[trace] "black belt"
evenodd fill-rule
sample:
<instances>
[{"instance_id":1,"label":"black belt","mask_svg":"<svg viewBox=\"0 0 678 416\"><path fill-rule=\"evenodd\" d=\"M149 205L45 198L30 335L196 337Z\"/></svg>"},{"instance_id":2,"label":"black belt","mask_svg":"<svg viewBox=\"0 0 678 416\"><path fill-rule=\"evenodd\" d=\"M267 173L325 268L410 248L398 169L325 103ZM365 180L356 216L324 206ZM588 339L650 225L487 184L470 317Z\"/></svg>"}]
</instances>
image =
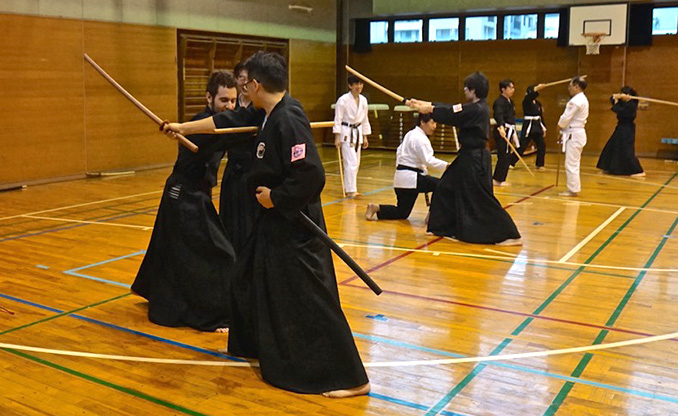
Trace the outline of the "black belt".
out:
<instances>
[{"instance_id":1,"label":"black belt","mask_svg":"<svg viewBox=\"0 0 678 416\"><path fill-rule=\"evenodd\" d=\"M407 170L416 172L420 174L423 174L424 171L421 169L416 168L404 165L397 165L396 170Z\"/></svg>"},{"instance_id":2,"label":"black belt","mask_svg":"<svg viewBox=\"0 0 678 416\"><path fill-rule=\"evenodd\" d=\"M362 123L352 124L346 122L342 122L341 125L344 126L349 127L353 129L358 128L361 124Z\"/></svg>"}]
</instances>

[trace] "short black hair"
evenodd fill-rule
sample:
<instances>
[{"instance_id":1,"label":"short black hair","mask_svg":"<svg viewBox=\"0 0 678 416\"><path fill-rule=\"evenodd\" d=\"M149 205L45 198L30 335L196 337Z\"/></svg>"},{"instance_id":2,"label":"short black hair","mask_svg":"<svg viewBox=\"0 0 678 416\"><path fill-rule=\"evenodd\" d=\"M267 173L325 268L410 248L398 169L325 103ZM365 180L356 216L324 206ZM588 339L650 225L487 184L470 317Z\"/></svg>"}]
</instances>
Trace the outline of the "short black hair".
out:
<instances>
[{"instance_id":1,"label":"short black hair","mask_svg":"<svg viewBox=\"0 0 678 416\"><path fill-rule=\"evenodd\" d=\"M621 89L621 93L633 96L637 96L638 95L636 91L630 86L623 86Z\"/></svg>"},{"instance_id":2,"label":"short black hair","mask_svg":"<svg viewBox=\"0 0 678 416\"><path fill-rule=\"evenodd\" d=\"M352 85L359 83L362 83L362 80L355 75L353 74L349 74L347 78L347 82L349 86Z\"/></svg>"},{"instance_id":3,"label":"short black hair","mask_svg":"<svg viewBox=\"0 0 678 416\"><path fill-rule=\"evenodd\" d=\"M232 73L225 71L216 71L211 74L206 88L206 92L210 93L213 98L217 95L220 87L232 88L236 88L236 81Z\"/></svg>"},{"instance_id":4,"label":"short black hair","mask_svg":"<svg viewBox=\"0 0 678 416\"><path fill-rule=\"evenodd\" d=\"M248 72L248 78L251 80L257 80L264 88L268 93L276 93L286 91L288 84L287 65L284 57L277 53L260 51L249 57L245 64L245 68Z\"/></svg>"},{"instance_id":5,"label":"short black hair","mask_svg":"<svg viewBox=\"0 0 678 416\"><path fill-rule=\"evenodd\" d=\"M430 113L425 113L427 114L422 113L418 113L418 117L417 126L421 125L421 124L429 122L432 118L432 114Z\"/></svg>"},{"instance_id":6,"label":"short black hair","mask_svg":"<svg viewBox=\"0 0 678 416\"><path fill-rule=\"evenodd\" d=\"M503 92L504 89L508 87L512 84L514 84L512 80L508 79L503 79L505 80L500 81L499 85L499 89L500 93Z\"/></svg>"},{"instance_id":7,"label":"short black hair","mask_svg":"<svg viewBox=\"0 0 678 416\"><path fill-rule=\"evenodd\" d=\"M583 91L586 89L587 85L586 79L578 76L576 77L574 77L571 82L572 84L577 86Z\"/></svg>"},{"instance_id":8,"label":"short black hair","mask_svg":"<svg viewBox=\"0 0 678 416\"><path fill-rule=\"evenodd\" d=\"M486 76L482 72L476 71L465 78L464 82L464 86L469 90L474 90L477 98L487 98L489 91L489 82Z\"/></svg>"},{"instance_id":9,"label":"short black hair","mask_svg":"<svg viewBox=\"0 0 678 416\"><path fill-rule=\"evenodd\" d=\"M245 61L239 61L235 66L233 72L234 76L237 78L242 70L245 70Z\"/></svg>"}]
</instances>

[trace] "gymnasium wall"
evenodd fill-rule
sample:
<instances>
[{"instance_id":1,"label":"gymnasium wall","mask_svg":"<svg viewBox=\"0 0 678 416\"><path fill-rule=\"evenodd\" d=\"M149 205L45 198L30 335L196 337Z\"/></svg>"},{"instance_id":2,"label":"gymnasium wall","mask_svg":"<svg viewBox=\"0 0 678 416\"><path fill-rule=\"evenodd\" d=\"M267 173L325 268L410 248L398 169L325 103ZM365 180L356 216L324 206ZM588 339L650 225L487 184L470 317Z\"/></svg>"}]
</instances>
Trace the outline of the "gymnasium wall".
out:
<instances>
[{"instance_id":1,"label":"gymnasium wall","mask_svg":"<svg viewBox=\"0 0 678 416\"><path fill-rule=\"evenodd\" d=\"M140 101L161 118L177 120L177 35L176 28L8 14L0 14L0 24L4 35L0 47L0 110L3 115L3 127L0 131L0 189L17 184L26 184L84 177L86 172L132 170L172 164L176 157L177 145L158 133L154 124L122 96L81 58L85 52ZM291 90L308 110L311 120L324 120L328 115L321 111L334 101L334 43L295 39L290 41Z\"/></svg>"},{"instance_id":2,"label":"gymnasium wall","mask_svg":"<svg viewBox=\"0 0 678 416\"><path fill-rule=\"evenodd\" d=\"M655 36L652 47L626 47L602 46L599 55L587 56L583 47L556 48L556 40L548 39L384 44L372 45L372 51L364 54L350 52L349 62L354 68L401 95L435 101L458 102L462 99L463 78L475 70L483 71L490 80L489 105L499 95L498 82L506 77L512 79L516 85L517 116L522 117L521 101L528 84L559 80L578 74L587 74L589 85L586 91L590 104L590 114L587 125L588 143L584 153L596 155L600 152L616 126L616 115L610 111L609 96L625 83L634 86L641 95L678 101L678 80L674 76L678 71L678 36ZM636 147L638 155L655 157L663 147L660 142L661 137L678 137L678 117L673 116L675 107L651 104L647 110L638 110ZM545 106L545 118L548 131L547 142L549 150L556 150L557 121L569 96L566 85L543 89L540 99ZM398 103L367 85L364 91L371 103L385 103L392 107Z\"/></svg>"}]
</instances>

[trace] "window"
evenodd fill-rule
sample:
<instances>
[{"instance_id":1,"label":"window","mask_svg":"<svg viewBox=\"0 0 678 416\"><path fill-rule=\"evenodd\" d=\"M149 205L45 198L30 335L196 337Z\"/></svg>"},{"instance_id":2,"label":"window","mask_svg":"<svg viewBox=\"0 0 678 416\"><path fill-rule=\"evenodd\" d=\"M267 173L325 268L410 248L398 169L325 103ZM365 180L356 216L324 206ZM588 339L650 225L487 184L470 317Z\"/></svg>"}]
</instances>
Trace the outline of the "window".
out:
<instances>
[{"instance_id":1,"label":"window","mask_svg":"<svg viewBox=\"0 0 678 416\"><path fill-rule=\"evenodd\" d=\"M560 15L559 13L550 13L545 15L545 29L544 38L551 39L558 38L559 27Z\"/></svg>"},{"instance_id":2,"label":"window","mask_svg":"<svg viewBox=\"0 0 678 416\"><path fill-rule=\"evenodd\" d=\"M388 43L388 21L374 21L370 23L370 44Z\"/></svg>"},{"instance_id":3,"label":"window","mask_svg":"<svg viewBox=\"0 0 678 416\"><path fill-rule=\"evenodd\" d=\"M496 30L497 16L481 16L479 17L470 17L466 18L465 40L492 40L496 39Z\"/></svg>"},{"instance_id":4,"label":"window","mask_svg":"<svg viewBox=\"0 0 678 416\"><path fill-rule=\"evenodd\" d=\"M459 18L437 18L429 20L429 41L433 42L438 41L457 41L459 38Z\"/></svg>"},{"instance_id":5,"label":"window","mask_svg":"<svg viewBox=\"0 0 678 416\"><path fill-rule=\"evenodd\" d=\"M419 19L417 20L402 20L394 22L394 41L397 43L422 42L423 20Z\"/></svg>"},{"instance_id":6,"label":"window","mask_svg":"<svg viewBox=\"0 0 678 416\"><path fill-rule=\"evenodd\" d=\"M504 19L504 39L537 39L537 14L528 14L526 15L507 15Z\"/></svg>"},{"instance_id":7,"label":"window","mask_svg":"<svg viewBox=\"0 0 678 416\"><path fill-rule=\"evenodd\" d=\"M653 11L652 34L655 35L678 34L678 7L668 7L666 8L655 8Z\"/></svg>"}]
</instances>

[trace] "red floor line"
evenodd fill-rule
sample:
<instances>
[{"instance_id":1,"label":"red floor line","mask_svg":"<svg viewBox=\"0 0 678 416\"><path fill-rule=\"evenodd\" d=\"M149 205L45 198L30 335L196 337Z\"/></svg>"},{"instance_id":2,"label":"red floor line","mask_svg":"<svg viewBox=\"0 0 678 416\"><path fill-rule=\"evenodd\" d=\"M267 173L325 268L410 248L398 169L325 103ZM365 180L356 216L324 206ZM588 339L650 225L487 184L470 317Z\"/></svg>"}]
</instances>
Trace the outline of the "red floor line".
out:
<instances>
[{"instance_id":1,"label":"red floor line","mask_svg":"<svg viewBox=\"0 0 678 416\"><path fill-rule=\"evenodd\" d=\"M416 251L410 251L399 255L385 262L366 270L367 273L371 273L397 261L414 253ZM544 188L505 206L504 209L507 209L514 205L526 200L543 192L555 186L551 185ZM443 237L436 237L436 238L417 247L412 250L419 250L424 248L443 239ZM353 275L353 276L339 283L339 285L346 285L359 277L357 275Z\"/></svg>"},{"instance_id":2,"label":"red floor line","mask_svg":"<svg viewBox=\"0 0 678 416\"><path fill-rule=\"evenodd\" d=\"M450 304L472 308L497 312L524 317L562 323L570 324L598 329L602 329L617 332L643 336L652 336L656 335L637 331L629 330L600 325L586 323L582 322L544 316L492 307L437 298L394 291L383 290L383 293L425 300L434 302ZM346 284L350 287L362 289L369 289L369 288L357 285Z\"/></svg>"}]
</instances>

